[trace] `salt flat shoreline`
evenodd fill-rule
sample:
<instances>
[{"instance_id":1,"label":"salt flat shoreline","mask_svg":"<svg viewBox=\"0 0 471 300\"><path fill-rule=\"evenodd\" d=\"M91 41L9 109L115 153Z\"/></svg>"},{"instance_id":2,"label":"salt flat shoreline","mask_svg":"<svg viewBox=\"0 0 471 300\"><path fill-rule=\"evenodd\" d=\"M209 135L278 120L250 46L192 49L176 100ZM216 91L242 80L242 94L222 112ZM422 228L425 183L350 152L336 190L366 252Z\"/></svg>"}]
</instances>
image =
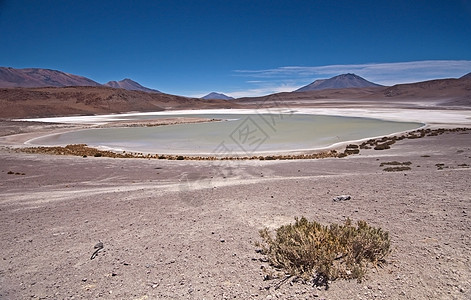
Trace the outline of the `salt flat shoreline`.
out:
<instances>
[{"instance_id":1,"label":"salt flat shoreline","mask_svg":"<svg viewBox=\"0 0 471 300\"><path fill-rule=\"evenodd\" d=\"M161 111L157 112L139 112L105 115L83 116L63 117L18 119L24 121L47 122L52 122L72 124L101 124L109 122L118 116L125 118L130 116L169 115L213 114L232 114L236 115L241 114L307 114L336 116L355 117L372 118L390 121L426 123L430 125L456 126L471 125L471 110L463 110L435 109L431 110L419 109L408 109L402 108L398 109L390 108L302 108L298 107L294 108L287 107L285 108L269 108L247 109L213 109Z\"/></svg>"},{"instance_id":2,"label":"salt flat shoreline","mask_svg":"<svg viewBox=\"0 0 471 300\"><path fill-rule=\"evenodd\" d=\"M19 121L67 124L71 126L66 130L59 128L45 132L39 131L26 134L16 135L0 138L0 144L19 147L32 146L30 141L46 136L52 136L56 134L92 128L109 127L120 127L141 126L152 123L159 125L169 125L195 123L210 121L221 121L202 118L187 117L196 114L232 114L236 115L247 114L306 114L351 117L369 118L400 122L415 122L424 123L423 128L454 128L471 126L471 110L425 110L421 109L357 108L342 109L338 108L277 108L267 109L261 108L259 109L219 109L166 111L160 112L130 113L106 115L24 119ZM286 151L286 154L311 154L315 152L339 149L350 143L357 143L372 138L377 138L381 136L372 136L366 138L339 142L329 146L312 149L302 149ZM134 116L153 116L151 115L170 116L169 118L144 120L131 120L127 118ZM204 153L164 153L168 155L177 154L188 156L210 156L212 152ZM259 151L258 155L279 155L284 153L269 151ZM134 152L129 149L115 149L101 148L105 150ZM406 132L395 132L389 136L402 134ZM181 116L175 119L174 115Z\"/></svg>"},{"instance_id":3,"label":"salt flat shoreline","mask_svg":"<svg viewBox=\"0 0 471 300\"><path fill-rule=\"evenodd\" d=\"M51 132L79 128L70 124L24 123L0 122L0 130L5 133L0 150L0 218L3 229L0 233L0 299L44 298L77 299L199 299L206 298L275 299L467 299L471 288L471 237L469 185L471 174L471 133L467 131L448 131L436 136L398 140L387 150L362 149L360 153L341 158L286 160L207 161L127 159L30 154L14 151L26 138ZM368 270L365 282L336 280L327 291L299 283L285 284L275 290L276 280L264 280L264 269L269 267L257 250L258 230L265 227L272 229L291 222L300 215L325 224L344 222L347 217L354 221L363 220L390 232L393 251L382 268ZM440 116L429 117L429 127L469 127L468 111L445 113ZM397 163L411 169L389 172L381 163ZM94 260L89 260L99 239L105 247ZM334 203L332 197L351 194L352 200ZM25 132L19 136L10 134L20 129Z\"/></svg>"}]
</instances>

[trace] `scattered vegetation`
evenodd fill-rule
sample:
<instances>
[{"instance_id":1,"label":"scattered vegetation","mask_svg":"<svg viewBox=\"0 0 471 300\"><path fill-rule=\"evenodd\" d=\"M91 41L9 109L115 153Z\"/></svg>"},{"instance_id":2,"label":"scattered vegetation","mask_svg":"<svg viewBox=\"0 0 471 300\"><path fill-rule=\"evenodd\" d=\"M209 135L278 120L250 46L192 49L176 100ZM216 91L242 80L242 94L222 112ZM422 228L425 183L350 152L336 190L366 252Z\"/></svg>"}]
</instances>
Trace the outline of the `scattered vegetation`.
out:
<instances>
[{"instance_id":1,"label":"scattered vegetation","mask_svg":"<svg viewBox=\"0 0 471 300\"><path fill-rule=\"evenodd\" d=\"M384 262L385 257L390 253L390 239L387 231L369 226L365 221L358 221L355 227L348 218L344 225L332 224L328 226L324 226L314 221L310 223L305 217L300 219L296 218L294 224L284 225L277 229L275 237L272 236L267 228L260 231L260 235L263 240L262 253L266 255L270 264L278 271L286 274L294 279L300 279L307 283L328 287L328 282L340 278L362 280L369 266L375 266Z\"/></svg>"}]
</instances>

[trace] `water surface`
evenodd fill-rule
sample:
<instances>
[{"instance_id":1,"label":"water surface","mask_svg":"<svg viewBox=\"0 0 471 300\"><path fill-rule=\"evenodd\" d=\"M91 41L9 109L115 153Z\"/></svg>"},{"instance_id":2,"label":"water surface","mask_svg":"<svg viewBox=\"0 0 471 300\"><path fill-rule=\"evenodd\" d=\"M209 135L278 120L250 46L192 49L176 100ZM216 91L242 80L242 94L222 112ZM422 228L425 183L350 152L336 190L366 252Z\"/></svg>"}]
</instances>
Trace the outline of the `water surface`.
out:
<instances>
[{"instance_id":1,"label":"water surface","mask_svg":"<svg viewBox=\"0 0 471 300\"><path fill-rule=\"evenodd\" d=\"M414 129L424 124L413 122L401 122L389 121L367 118L281 113L279 114L197 114L175 115L129 115L123 116L117 115L109 118L117 120L138 120L181 117L216 118L224 121L215 122L147 127L103 128L81 130L38 138L28 143L38 145L62 145L83 143L93 147L109 148L120 151L127 151L157 154L216 154L220 155L239 154L247 155L261 153L284 153L303 150L310 150L328 147L336 143L386 135Z\"/></svg>"}]
</instances>

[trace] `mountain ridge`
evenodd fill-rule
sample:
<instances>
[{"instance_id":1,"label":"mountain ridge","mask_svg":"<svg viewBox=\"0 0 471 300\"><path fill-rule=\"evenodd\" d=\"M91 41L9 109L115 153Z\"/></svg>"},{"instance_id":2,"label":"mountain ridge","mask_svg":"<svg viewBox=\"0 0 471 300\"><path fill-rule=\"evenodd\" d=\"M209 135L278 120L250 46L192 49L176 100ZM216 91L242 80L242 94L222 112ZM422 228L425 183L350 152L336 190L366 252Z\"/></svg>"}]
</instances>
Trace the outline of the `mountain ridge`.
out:
<instances>
[{"instance_id":1,"label":"mountain ridge","mask_svg":"<svg viewBox=\"0 0 471 300\"><path fill-rule=\"evenodd\" d=\"M54 87L77 86L99 86L102 85L88 78L81 76L50 69L34 68L17 69L9 67L0 67L0 87Z\"/></svg>"}]
</instances>

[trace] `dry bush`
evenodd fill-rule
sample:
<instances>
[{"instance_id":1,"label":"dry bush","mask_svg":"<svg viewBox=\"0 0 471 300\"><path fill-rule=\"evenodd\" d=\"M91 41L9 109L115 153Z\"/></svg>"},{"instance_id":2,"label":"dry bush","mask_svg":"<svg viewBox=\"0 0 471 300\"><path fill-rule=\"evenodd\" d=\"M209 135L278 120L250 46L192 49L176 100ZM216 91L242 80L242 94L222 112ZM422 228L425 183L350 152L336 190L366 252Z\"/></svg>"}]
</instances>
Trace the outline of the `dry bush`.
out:
<instances>
[{"instance_id":1,"label":"dry bush","mask_svg":"<svg viewBox=\"0 0 471 300\"><path fill-rule=\"evenodd\" d=\"M272 236L267 228L260 230L260 235L263 240L262 253L266 255L270 263L275 269L285 272L288 276L292 276L317 285L327 285L328 281L340 278L350 279L355 278L360 281L364 276L369 265L375 266L379 263L384 262L384 258L390 253L390 240L388 232L370 226L364 221L359 221L355 227L348 218L344 225L333 224L329 226L324 226L314 221L310 223L305 217L300 219L296 218L294 224L284 225L277 229L275 237Z\"/></svg>"},{"instance_id":2,"label":"dry bush","mask_svg":"<svg viewBox=\"0 0 471 300\"><path fill-rule=\"evenodd\" d=\"M411 168L407 166L400 166L396 167L388 167L383 169L383 171L390 172L396 172L407 171L411 170Z\"/></svg>"},{"instance_id":3,"label":"dry bush","mask_svg":"<svg viewBox=\"0 0 471 300\"><path fill-rule=\"evenodd\" d=\"M380 165L380 167L387 165L403 165L407 166L413 164L409 161L403 162L394 161L390 161L392 162L382 162Z\"/></svg>"}]
</instances>

